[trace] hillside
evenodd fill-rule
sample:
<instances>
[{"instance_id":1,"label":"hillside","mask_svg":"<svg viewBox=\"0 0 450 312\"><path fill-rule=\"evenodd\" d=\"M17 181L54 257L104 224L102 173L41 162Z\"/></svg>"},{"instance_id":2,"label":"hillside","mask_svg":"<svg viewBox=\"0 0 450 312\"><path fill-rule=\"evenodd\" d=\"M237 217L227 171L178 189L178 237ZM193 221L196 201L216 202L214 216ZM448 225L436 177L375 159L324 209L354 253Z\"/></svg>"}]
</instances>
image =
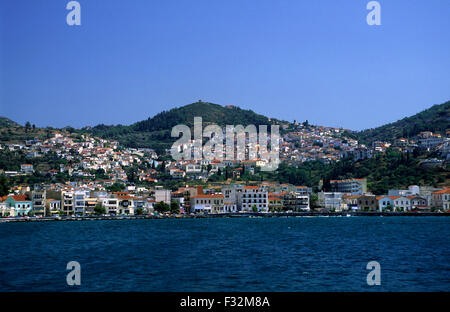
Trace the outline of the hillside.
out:
<instances>
[{"instance_id":1,"label":"hillside","mask_svg":"<svg viewBox=\"0 0 450 312\"><path fill-rule=\"evenodd\" d=\"M0 116L0 127L16 127L20 126L19 124L6 117L4 117Z\"/></svg>"},{"instance_id":2,"label":"hillside","mask_svg":"<svg viewBox=\"0 0 450 312\"><path fill-rule=\"evenodd\" d=\"M249 124L262 125L267 125L280 122L274 119L271 120L265 116L257 114L251 110L246 110L233 106L226 107L216 104L199 101L188 105L161 112L154 116L142 121L137 122L129 126L118 125L114 126L99 125L89 129L83 129L94 135L105 138L114 139L127 146L132 147L150 147L158 150L171 147L170 146L175 139L171 137L171 128L177 125L184 124L193 127L194 117L202 117L203 126L214 123L220 126L241 124L245 126Z\"/></svg>"},{"instance_id":3,"label":"hillside","mask_svg":"<svg viewBox=\"0 0 450 312\"><path fill-rule=\"evenodd\" d=\"M365 130L351 134L350 136L357 139L362 143L366 144L370 144L375 141L392 141L401 137L408 138L414 137L422 131L431 131L445 134L445 131L450 128L450 101L439 105L435 105L413 116L404 118L398 121L375 128Z\"/></svg>"}]
</instances>

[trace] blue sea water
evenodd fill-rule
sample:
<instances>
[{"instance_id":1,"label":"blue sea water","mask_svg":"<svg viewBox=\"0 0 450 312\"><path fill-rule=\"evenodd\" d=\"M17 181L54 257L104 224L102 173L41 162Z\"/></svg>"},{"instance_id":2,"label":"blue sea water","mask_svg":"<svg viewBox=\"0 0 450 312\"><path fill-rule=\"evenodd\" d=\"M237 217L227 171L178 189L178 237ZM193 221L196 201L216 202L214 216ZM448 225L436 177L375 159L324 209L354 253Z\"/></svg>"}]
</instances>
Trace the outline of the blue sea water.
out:
<instances>
[{"instance_id":1,"label":"blue sea water","mask_svg":"<svg viewBox=\"0 0 450 312\"><path fill-rule=\"evenodd\" d=\"M450 217L290 217L286 218L243 218L132 220L8 223L0 224L0 291L367 291L450 291ZM68 286L66 282L66 266L69 261L78 261L81 266L81 286ZM369 270L365 268L369 261L378 261L381 267L381 286L368 286L366 280Z\"/></svg>"}]
</instances>

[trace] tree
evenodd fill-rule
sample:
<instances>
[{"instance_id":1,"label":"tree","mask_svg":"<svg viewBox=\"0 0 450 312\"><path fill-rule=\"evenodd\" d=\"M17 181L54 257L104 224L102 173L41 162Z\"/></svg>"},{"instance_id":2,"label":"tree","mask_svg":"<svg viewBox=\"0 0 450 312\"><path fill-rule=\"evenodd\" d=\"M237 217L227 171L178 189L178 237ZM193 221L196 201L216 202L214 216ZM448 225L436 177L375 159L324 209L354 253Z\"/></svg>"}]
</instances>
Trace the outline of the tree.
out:
<instances>
[{"instance_id":1,"label":"tree","mask_svg":"<svg viewBox=\"0 0 450 312\"><path fill-rule=\"evenodd\" d=\"M114 184L109 187L109 191L112 192L119 192L125 189L125 185L120 183L115 182Z\"/></svg>"},{"instance_id":2,"label":"tree","mask_svg":"<svg viewBox=\"0 0 450 312\"><path fill-rule=\"evenodd\" d=\"M178 203L176 202L171 202L170 209L171 213L175 213L176 214L180 213L180 208Z\"/></svg>"},{"instance_id":3,"label":"tree","mask_svg":"<svg viewBox=\"0 0 450 312\"><path fill-rule=\"evenodd\" d=\"M5 175L0 175L0 196L4 196L9 194L9 184L7 179Z\"/></svg>"},{"instance_id":4,"label":"tree","mask_svg":"<svg viewBox=\"0 0 450 312\"><path fill-rule=\"evenodd\" d=\"M160 213L162 213L170 211L170 206L166 203L162 201L154 205L155 212L156 211Z\"/></svg>"},{"instance_id":5,"label":"tree","mask_svg":"<svg viewBox=\"0 0 450 312\"><path fill-rule=\"evenodd\" d=\"M253 212L257 212L258 211L256 205L254 205L253 204L252 209Z\"/></svg>"},{"instance_id":6,"label":"tree","mask_svg":"<svg viewBox=\"0 0 450 312\"><path fill-rule=\"evenodd\" d=\"M97 215L99 215L106 214L106 210L103 206L102 204L98 203L97 204L94 209L94 213Z\"/></svg>"},{"instance_id":7,"label":"tree","mask_svg":"<svg viewBox=\"0 0 450 312\"><path fill-rule=\"evenodd\" d=\"M143 209L140 207L136 209L136 215L142 215L143 213Z\"/></svg>"},{"instance_id":8,"label":"tree","mask_svg":"<svg viewBox=\"0 0 450 312\"><path fill-rule=\"evenodd\" d=\"M31 127L31 125L29 121L27 121L25 125L25 132L28 133Z\"/></svg>"}]
</instances>

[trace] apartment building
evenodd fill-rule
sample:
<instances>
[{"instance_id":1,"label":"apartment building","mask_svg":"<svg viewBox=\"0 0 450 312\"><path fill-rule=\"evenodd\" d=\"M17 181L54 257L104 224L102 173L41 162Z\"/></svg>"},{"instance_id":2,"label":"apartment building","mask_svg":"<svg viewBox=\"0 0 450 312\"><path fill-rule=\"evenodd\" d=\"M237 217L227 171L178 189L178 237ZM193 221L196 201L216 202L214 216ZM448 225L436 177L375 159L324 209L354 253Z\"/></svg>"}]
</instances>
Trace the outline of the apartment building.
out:
<instances>
[{"instance_id":1,"label":"apartment building","mask_svg":"<svg viewBox=\"0 0 450 312\"><path fill-rule=\"evenodd\" d=\"M264 187L260 186L244 186L241 193L238 194L238 202L240 207L242 211L247 212L257 211L258 212L267 212L269 208L268 204L268 191Z\"/></svg>"},{"instance_id":2,"label":"apartment building","mask_svg":"<svg viewBox=\"0 0 450 312\"><path fill-rule=\"evenodd\" d=\"M31 197L33 204L33 213L38 216L45 216L46 214L46 191L43 187L36 185L35 185L33 190L31 193Z\"/></svg>"},{"instance_id":3,"label":"apartment building","mask_svg":"<svg viewBox=\"0 0 450 312\"><path fill-rule=\"evenodd\" d=\"M62 202L62 210L65 214L70 215L68 214L73 214L74 210L74 193L72 189L68 189L66 190L62 190L61 200Z\"/></svg>"},{"instance_id":4,"label":"apartment building","mask_svg":"<svg viewBox=\"0 0 450 312\"><path fill-rule=\"evenodd\" d=\"M344 180L330 180L331 191L333 192L342 193L346 193L354 195L360 195L367 192L367 180L365 179L346 179Z\"/></svg>"},{"instance_id":5,"label":"apartment building","mask_svg":"<svg viewBox=\"0 0 450 312\"><path fill-rule=\"evenodd\" d=\"M342 204L342 197L345 193L337 192L319 192L318 195L318 202L319 206L328 209L337 211L341 211L343 207L341 206Z\"/></svg>"},{"instance_id":6,"label":"apartment building","mask_svg":"<svg viewBox=\"0 0 450 312\"><path fill-rule=\"evenodd\" d=\"M206 195L204 194L199 194L191 198L191 210L196 213L218 213L223 212L224 206L224 199L223 195L219 194Z\"/></svg>"},{"instance_id":7,"label":"apartment building","mask_svg":"<svg viewBox=\"0 0 450 312\"><path fill-rule=\"evenodd\" d=\"M155 189L154 193L155 201L156 202L158 203L162 201L167 204L170 204L171 202L171 191L166 189L163 189L162 186L157 186Z\"/></svg>"}]
</instances>

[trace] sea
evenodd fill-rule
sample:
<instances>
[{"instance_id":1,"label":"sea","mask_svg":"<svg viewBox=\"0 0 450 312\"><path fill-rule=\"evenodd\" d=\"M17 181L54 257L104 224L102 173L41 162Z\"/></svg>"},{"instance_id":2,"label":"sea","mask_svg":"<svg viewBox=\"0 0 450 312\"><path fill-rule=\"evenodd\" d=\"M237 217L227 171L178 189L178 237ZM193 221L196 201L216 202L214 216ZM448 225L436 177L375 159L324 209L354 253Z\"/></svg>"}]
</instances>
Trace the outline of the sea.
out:
<instances>
[{"instance_id":1,"label":"sea","mask_svg":"<svg viewBox=\"0 0 450 312\"><path fill-rule=\"evenodd\" d=\"M297 292L412 291L450 291L450 217L429 216L353 217L306 217L169 219L101 220L36 222L0 223L0 291L28 292L35 291L101 292L106 291L167 291L188 292L207 291ZM68 265L74 261L78 264L79 285L68 282L68 275L73 277L75 267ZM374 269L377 269L378 282L374 284Z\"/></svg>"}]
</instances>

